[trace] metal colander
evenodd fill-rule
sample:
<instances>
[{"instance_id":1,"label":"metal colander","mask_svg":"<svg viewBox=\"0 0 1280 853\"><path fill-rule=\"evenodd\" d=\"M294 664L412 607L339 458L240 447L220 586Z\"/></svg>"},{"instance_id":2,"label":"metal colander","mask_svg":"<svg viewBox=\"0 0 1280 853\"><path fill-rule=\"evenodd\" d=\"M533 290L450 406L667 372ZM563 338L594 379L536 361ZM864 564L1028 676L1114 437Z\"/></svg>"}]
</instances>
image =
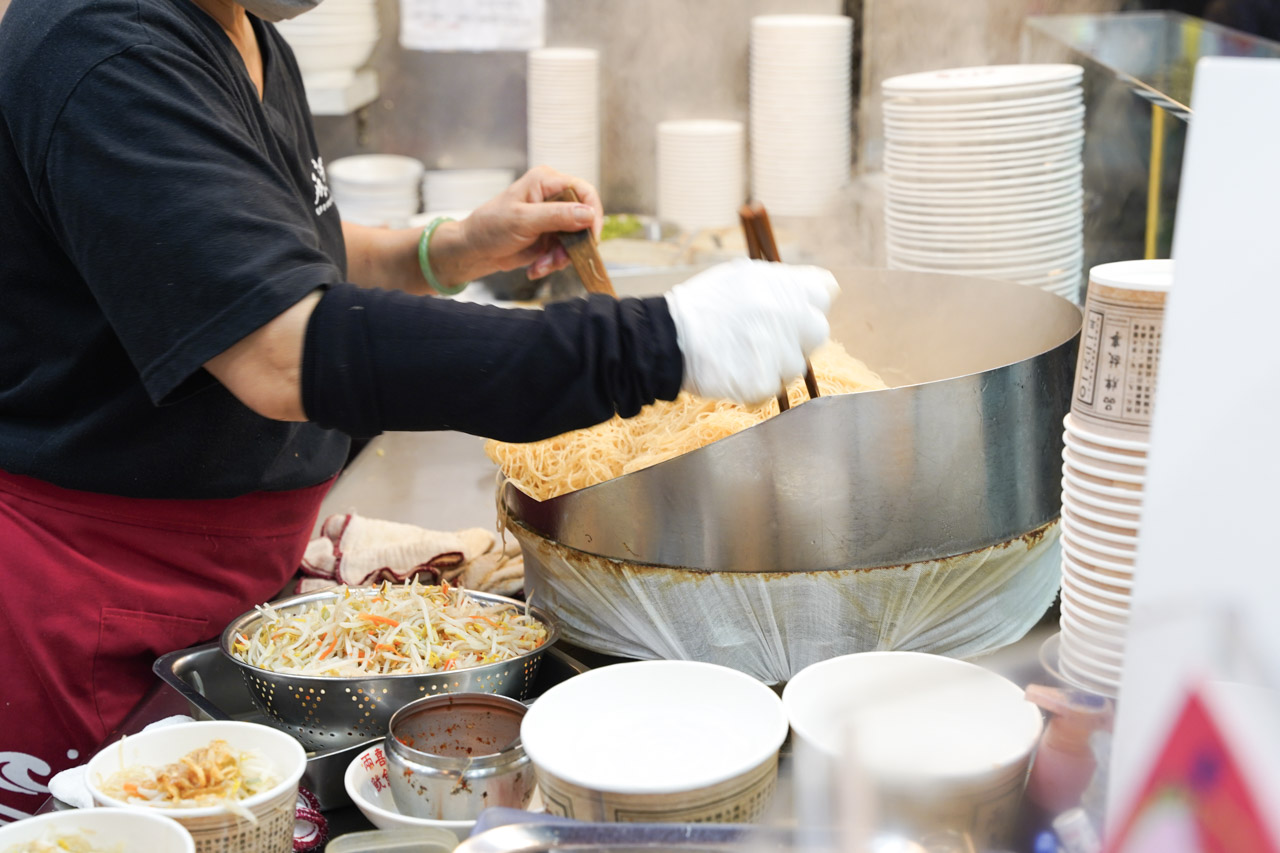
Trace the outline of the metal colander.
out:
<instances>
[{"instance_id":1,"label":"metal colander","mask_svg":"<svg viewBox=\"0 0 1280 853\"><path fill-rule=\"evenodd\" d=\"M360 678L297 675L273 672L249 665L230 654L234 635L253 632L256 622L264 617L257 610L249 611L230 623L221 635L220 651L239 668L245 683L259 708L279 726L312 750L331 750L386 736L391 714L413 700L440 693L463 692L482 692L526 699L534 682L543 652L559 637L557 623L541 608L529 606L527 611L547 628L547 640L541 647L510 660L455 671L420 674L385 675ZM272 605L277 612L286 613L337 597L338 592L327 590L286 598ZM525 609L525 603L498 595L464 591L472 599L487 604L511 604Z\"/></svg>"}]
</instances>

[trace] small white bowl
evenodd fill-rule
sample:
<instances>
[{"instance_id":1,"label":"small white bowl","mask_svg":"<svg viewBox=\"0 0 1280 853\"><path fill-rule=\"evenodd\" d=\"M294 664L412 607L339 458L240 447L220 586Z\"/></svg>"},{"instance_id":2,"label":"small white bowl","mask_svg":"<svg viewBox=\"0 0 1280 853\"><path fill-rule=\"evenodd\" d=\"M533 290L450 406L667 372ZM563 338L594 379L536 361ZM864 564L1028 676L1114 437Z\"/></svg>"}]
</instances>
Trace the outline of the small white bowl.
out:
<instances>
[{"instance_id":1,"label":"small white bowl","mask_svg":"<svg viewBox=\"0 0 1280 853\"><path fill-rule=\"evenodd\" d=\"M361 813L375 826L381 829L433 828L450 831L460 840L467 838L475 824L475 820L461 821L435 820L404 815L397 808L387 776L387 761L380 742L360 752L349 765L344 775L344 788Z\"/></svg>"},{"instance_id":2,"label":"small white bowl","mask_svg":"<svg viewBox=\"0 0 1280 853\"><path fill-rule=\"evenodd\" d=\"M118 845L127 850L152 850L164 853L195 853L195 845L191 835L180 823L159 813L135 808L94 808L67 810L39 815L0 827L0 851L44 839L47 834L83 832L95 849L108 850Z\"/></svg>"}]
</instances>

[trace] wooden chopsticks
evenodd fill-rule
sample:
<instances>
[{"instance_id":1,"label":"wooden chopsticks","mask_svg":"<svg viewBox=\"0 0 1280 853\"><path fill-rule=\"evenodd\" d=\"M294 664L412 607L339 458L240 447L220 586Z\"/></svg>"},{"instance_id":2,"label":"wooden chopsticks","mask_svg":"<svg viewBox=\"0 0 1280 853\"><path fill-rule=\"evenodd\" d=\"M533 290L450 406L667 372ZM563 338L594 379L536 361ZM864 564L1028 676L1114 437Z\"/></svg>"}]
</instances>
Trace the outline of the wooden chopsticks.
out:
<instances>
[{"instance_id":1,"label":"wooden chopsticks","mask_svg":"<svg viewBox=\"0 0 1280 853\"><path fill-rule=\"evenodd\" d=\"M768 215L762 203L755 201L741 206L739 213L750 258L776 262L781 260ZM811 399L815 399L820 396L814 372L811 364L806 357L806 371L804 377L806 389ZM786 386L782 390L777 396L780 412L786 412L790 407Z\"/></svg>"},{"instance_id":2,"label":"wooden chopsticks","mask_svg":"<svg viewBox=\"0 0 1280 853\"><path fill-rule=\"evenodd\" d=\"M616 293L598 249L595 236L591 228L576 232L559 232L558 237L568 255L586 290L591 293L601 293L616 297ZM580 202L579 198L571 186L546 201L558 202Z\"/></svg>"}]
</instances>

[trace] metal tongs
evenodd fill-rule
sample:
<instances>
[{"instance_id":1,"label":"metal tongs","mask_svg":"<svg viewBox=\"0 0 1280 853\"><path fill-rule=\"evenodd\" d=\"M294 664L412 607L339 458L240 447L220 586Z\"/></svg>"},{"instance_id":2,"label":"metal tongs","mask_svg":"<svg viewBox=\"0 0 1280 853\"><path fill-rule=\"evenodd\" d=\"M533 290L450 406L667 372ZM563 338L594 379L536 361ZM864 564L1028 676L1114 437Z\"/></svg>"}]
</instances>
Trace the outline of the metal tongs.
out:
<instances>
[{"instance_id":1,"label":"metal tongs","mask_svg":"<svg viewBox=\"0 0 1280 853\"><path fill-rule=\"evenodd\" d=\"M744 232L749 256L752 259L761 259L772 262L780 262L780 257L768 215L762 203L755 201L743 205L738 212ZM806 369L804 376L804 383L810 398L815 399L820 396L816 379L810 360L806 357L805 361ZM780 413L787 411L790 407L787 390L785 384L777 396Z\"/></svg>"}]
</instances>

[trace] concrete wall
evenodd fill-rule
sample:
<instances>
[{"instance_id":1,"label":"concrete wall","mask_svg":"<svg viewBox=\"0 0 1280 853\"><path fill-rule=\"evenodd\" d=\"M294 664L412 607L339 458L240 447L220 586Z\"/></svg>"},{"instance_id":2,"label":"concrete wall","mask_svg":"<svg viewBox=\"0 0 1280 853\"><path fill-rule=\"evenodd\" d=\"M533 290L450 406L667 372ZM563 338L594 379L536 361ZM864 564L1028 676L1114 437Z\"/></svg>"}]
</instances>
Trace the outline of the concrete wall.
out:
<instances>
[{"instance_id":1,"label":"concrete wall","mask_svg":"<svg viewBox=\"0 0 1280 853\"><path fill-rule=\"evenodd\" d=\"M652 211L655 203L655 124L666 119L702 117L745 119L747 107L747 52L749 20L753 15L778 12L841 13L844 4L839 0L547 0L547 45L584 46L601 50L602 191L610 210ZM382 80L382 98L358 118L320 118L316 124L327 159L367 150L407 154L423 160L431 168L526 165L525 56L521 53L429 53L401 50L394 36L398 26L397 0L379 0L384 37L372 61Z\"/></svg>"}]
</instances>

